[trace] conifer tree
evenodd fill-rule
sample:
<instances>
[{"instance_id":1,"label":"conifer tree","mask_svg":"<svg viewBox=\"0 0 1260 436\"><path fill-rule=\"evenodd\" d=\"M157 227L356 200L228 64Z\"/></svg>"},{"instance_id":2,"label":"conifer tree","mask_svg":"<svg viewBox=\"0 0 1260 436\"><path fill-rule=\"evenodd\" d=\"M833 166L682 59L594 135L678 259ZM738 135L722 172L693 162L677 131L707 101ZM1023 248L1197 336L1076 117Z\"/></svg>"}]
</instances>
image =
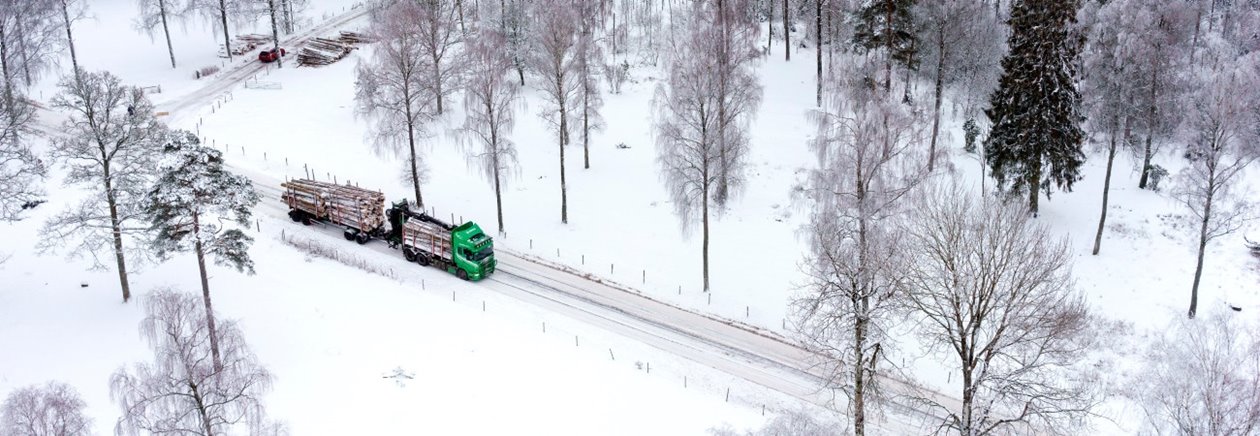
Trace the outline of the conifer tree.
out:
<instances>
[{"instance_id":1,"label":"conifer tree","mask_svg":"<svg viewBox=\"0 0 1260 436\"><path fill-rule=\"evenodd\" d=\"M885 54L884 88L887 93L891 88L891 75L893 61L913 71L916 66L917 37L913 29L914 20L911 14L915 0L868 0L857 12L857 23L854 29L853 42L859 52L866 52L882 50Z\"/></svg>"},{"instance_id":2,"label":"conifer tree","mask_svg":"<svg viewBox=\"0 0 1260 436\"><path fill-rule=\"evenodd\" d=\"M238 228L227 228L222 223L228 219L248 228L252 208L260 201L248 178L225 171L221 152L212 148L202 146L194 134L182 130L171 133L164 147L166 158L160 176L143 205L145 214L153 229L153 248L159 258L166 259L174 253L191 251L195 252L199 268L214 366L217 370L222 367L209 290L205 257L212 256L216 264L233 267L240 271L253 272L253 263L247 252L253 239Z\"/></svg>"},{"instance_id":3,"label":"conifer tree","mask_svg":"<svg viewBox=\"0 0 1260 436\"><path fill-rule=\"evenodd\" d=\"M1010 51L1002 61L1003 72L997 89L990 98L990 109L985 111L993 126L985 144L986 160L1000 189L1006 189L1013 195L1024 193L1029 194L1029 211L1035 215L1038 210L1039 189L1051 194L1051 184L1070 191L1073 183L1080 179L1080 168L1084 161L1082 146L1084 138L1079 94L1074 80L1079 41L1074 38L1071 30L1079 4L1078 0L1018 0L1012 7L1010 22L1012 33L1008 40Z\"/></svg>"}]
</instances>

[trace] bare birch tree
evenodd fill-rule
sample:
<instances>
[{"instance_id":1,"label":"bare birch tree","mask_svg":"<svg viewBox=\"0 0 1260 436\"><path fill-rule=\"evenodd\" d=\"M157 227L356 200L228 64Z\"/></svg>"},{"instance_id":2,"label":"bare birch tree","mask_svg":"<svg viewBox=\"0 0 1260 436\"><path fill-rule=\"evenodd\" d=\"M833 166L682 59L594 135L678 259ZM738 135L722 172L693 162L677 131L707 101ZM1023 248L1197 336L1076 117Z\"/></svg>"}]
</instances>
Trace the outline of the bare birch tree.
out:
<instances>
[{"instance_id":1,"label":"bare birch tree","mask_svg":"<svg viewBox=\"0 0 1260 436\"><path fill-rule=\"evenodd\" d=\"M516 152L515 145L508 136L514 127L514 106L519 93L519 86L507 76L513 64L506 50L506 38L496 30L482 27L472 38L466 50L468 74L464 87L466 118L460 133L474 146L469 159L482 169L485 176L493 182L494 186L499 234L505 233L501 188L506 182L507 177L516 167Z\"/></svg>"},{"instance_id":2,"label":"bare birch tree","mask_svg":"<svg viewBox=\"0 0 1260 436\"><path fill-rule=\"evenodd\" d=\"M713 0L700 5L708 16L716 16L716 25L713 63L711 67L716 75L718 98L716 136L718 143L718 176L714 199L716 207L723 208L742 191L747 154L750 143L749 126L761 102L762 88L753 69L758 56L756 45L759 37L759 26L751 15L750 0Z\"/></svg>"},{"instance_id":3,"label":"bare birch tree","mask_svg":"<svg viewBox=\"0 0 1260 436\"><path fill-rule=\"evenodd\" d=\"M1102 140L1106 142L1107 160L1103 189L1101 214L1092 252L1093 256L1099 253L1107 215L1110 184L1118 142L1124 145L1124 132L1134 111L1132 103L1133 95L1137 91L1128 79L1136 72L1120 48L1121 41L1127 37L1126 18L1132 16L1127 10L1130 1L1118 0L1102 6L1098 13L1082 57L1083 64L1081 84L1084 108L1087 116L1088 129L1093 135L1102 136Z\"/></svg>"},{"instance_id":4,"label":"bare birch tree","mask_svg":"<svg viewBox=\"0 0 1260 436\"><path fill-rule=\"evenodd\" d=\"M1071 259L1067 242L1051 237L1044 225L1035 224L1018 202L989 198L979 204L970 192L956 185L927 191L904 236L908 243L909 302L922 318L921 337L932 349L949 356L961 380L961 409L953 409L925 399L925 405L939 408L947 418L938 428L968 436L1021 433L1052 434L1078 434L1098 397L1089 374L1075 367L1089 346L1087 331L1089 316L1084 298L1074 290L1069 270Z\"/></svg>"},{"instance_id":5,"label":"bare birch tree","mask_svg":"<svg viewBox=\"0 0 1260 436\"><path fill-rule=\"evenodd\" d=\"M356 69L356 114L372 122L369 133L374 149L378 154L406 155L417 206L424 206L421 187L423 169L417 142L426 135L426 124L434 118L432 101L426 91L426 60L421 39L414 30L423 13L419 6L412 2L400 2L372 12L372 31L379 40L371 62L359 64Z\"/></svg>"},{"instance_id":6,"label":"bare birch tree","mask_svg":"<svg viewBox=\"0 0 1260 436\"><path fill-rule=\"evenodd\" d=\"M436 101L436 112L439 116L444 113L444 98L454 92L458 87L460 67L456 61L458 57L454 52L456 47L463 42L463 34L457 27L457 7L451 0L418 0L418 18L414 24L421 50L427 58L423 64L425 71L424 82L425 88Z\"/></svg>"},{"instance_id":7,"label":"bare birch tree","mask_svg":"<svg viewBox=\"0 0 1260 436\"><path fill-rule=\"evenodd\" d=\"M24 97L19 97L12 100L0 99L0 221L15 221L21 219L23 212L42 198L43 194L40 184L46 173L45 163L30 148L29 140L35 133L33 126L35 119L35 106Z\"/></svg>"},{"instance_id":8,"label":"bare birch tree","mask_svg":"<svg viewBox=\"0 0 1260 436\"><path fill-rule=\"evenodd\" d=\"M1256 434L1260 429L1260 338L1242 322L1232 319L1235 315L1221 311L1213 311L1204 320L1174 319L1171 326L1152 343L1134 380L1129 387L1128 395L1141 405L1153 434L1167 435L1239 436Z\"/></svg>"},{"instance_id":9,"label":"bare birch tree","mask_svg":"<svg viewBox=\"0 0 1260 436\"><path fill-rule=\"evenodd\" d=\"M576 66L579 85L577 104L581 113L581 127L583 148L584 168L590 169L590 138L592 131L603 130L603 121L600 111L604 103L598 87L599 80L598 70L604 63L603 51L600 46L597 32L601 4L591 1L578 1L575 6L579 22L576 49Z\"/></svg>"},{"instance_id":10,"label":"bare birch tree","mask_svg":"<svg viewBox=\"0 0 1260 436\"><path fill-rule=\"evenodd\" d=\"M684 23L679 26L688 32L681 41L674 41L668 68L668 77L657 88L653 103L657 117L655 129L661 175L685 233L698 219L702 224L703 290L709 291L709 232L711 213L721 168L718 133L719 116L718 109L720 97L716 75L713 70L717 28L709 24L703 4L698 2L691 7L687 17L679 17Z\"/></svg>"},{"instance_id":11,"label":"bare birch tree","mask_svg":"<svg viewBox=\"0 0 1260 436\"><path fill-rule=\"evenodd\" d=\"M1000 26L989 14L984 13L985 5L978 0L926 0L918 3L917 24L913 27L920 32L918 39L924 43L920 51L923 65L929 65L923 71L933 83L932 129L928 152L928 169L935 169L935 162L938 157L937 146L940 133L941 110L946 90L960 80L964 69L974 66L974 60L967 57L968 51L980 47L1000 45L1000 39L991 37L985 29ZM992 66L996 67L996 58Z\"/></svg>"},{"instance_id":12,"label":"bare birch tree","mask_svg":"<svg viewBox=\"0 0 1260 436\"><path fill-rule=\"evenodd\" d=\"M206 314L195 297L170 290L157 290L145 298L145 316L140 325L140 332L154 354L153 361L120 368L112 375L110 382L111 397L123 413L115 428L115 433L124 435L153 434L184 434L208 436L246 433L246 426L259 427L265 423L262 396L271 389L272 376L258 361L247 345L240 329L233 320L224 320L213 333L207 328ZM212 364L209 345L213 335L221 347L223 364L219 368Z\"/></svg>"},{"instance_id":13,"label":"bare birch tree","mask_svg":"<svg viewBox=\"0 0 1260 436\"><path fill-rule=\"evenodd\" d=\"M1254 92L1260 88L1260 78L1256 66L1260 56L1253 53L1242 57L1228 55L1209 62L1209 67L1198 74L1202 79L1185 115L1184 131L1189 135L1187 153L1194 160L1181 171L1179 183L1173 195L1186 207L1197 230L1197 260L1188 313L1189 318L1195 318L1206 250L1211 241L1239 230L1246 221L1252 218L1254 205L1244 192L1237 192L1236 187L1244 176L1246 168L1260 156L1260 106L1260 100Z\"/></svg>"},{"instance_id":14,"label":"bare birch tree","mask_svg":"<svg viewBox=\"0 0 1260 436\"><path fill-rule=\"evenodd\" d=\"M4 74L5 98L11 100L17 94L31 86L57 63L57 57L65 46L67 41L61 25L62 15L58 0L2 0L0 4L0 71Z\"/></svg>"},{"instance_id":15,"label":"bare birch tree","mask_svg":"<svg viewBox=\"0 0 1260 436\"><path fill-rule=\"evenodd\" d=\"M197 11L212 27L218 26L216 32L222 32L224 47L224 54L230 62L232 58L231 47L231 32L229 26L229 21L235 22L240 21L251 21L259 16L259 11L252 0L189 0L191 10Z\"/></svg>"},{"instance_id":16,"label":"bare birch tree","mask_svg":"<svg viewBox=\"0 0 1260 436\"><path fill-rule=\"evenodd\" d=\"M23 387L11 392L0 407L0 436L91 436L91 419L84 414L86 404L76 390L68 384L51 381L44 385Z\"/></svg>"},{"instance_id":17,"label":"bare birch tree","mask_svg":"<svg viewBox=\"0 0 1260 436\"><path fill-rule=\"evenodd\" d=\"M1133 141L1131 145L1142 158L1142 174L1139 180L1139 188L1147 188L1152 167L1152 158L1159 154L1162 145L1175 136L1177 125L1181 115L1178 109L1186 89L1184 70L1189 59L1193 15L1186 2L1169 2L1157 0L1126 1L1125 13L1131 24L1125 28L1129 32L1121 47L1130 67L1142 74L1133 74L1127 80L1138 89L1132 100L1137 109L1131 118L1131 128L1135 134L1141 135L1141 141Z\"/></svg>"},{"instance_id":18,"label":"bare birch tree","mask_svg":"<svg viewBox=\"0 0 1260 436\"><path fill-rule=\"evenodd\" d=\"M73 24L77 21L85 17L87 9L86 0L56 0L62 16L62 22L66 35L66 39L72 64L72 71L77 80L80 75L80 69L77 61L77 57L73 33Z\"/></svg>"},{"instance_id":19,"label":"bare birch tree","mask_svg":"<svg viewBox=\"0 0 1260 436\"><path fill-rule=\"evenodd\" d=\"M868 81L881 66L870 63L833 74L828 83L826 106L809 114L818 131L811 143L820 167L812 173L809 195L815 204L808 227L812 249L804 262L808 281L805 294L793 299L791 306L803 343L827 358L822 364L829 376L825 383L842 389L848 397L854 435L865 435L868 406L881 399L879 372L888 370L888 351L895 348L895 341L888 335L889 327L905 315L898 295L904 292L906 271L898 259L903 251L900 235L909 192L928 175L922 153L923 132L921 116Z\"/></svg>"},{"instance_id":20,"label":"bare birch tree","mask_svg":"<svg viewBox=\"0 0 1260 436\"><path fill-rule=\"evenodd\" d=\"M52 99L52 107L71 113L63 128L66 135L53 138L51 156L69 170L64 183L88 188L89 196L44 223L39 250L47 252L68 244L70 256L90 255L95 267L105 268L100 255L108 249L113 255L125 303L130 297L126 256L144 256L146 226L142 222L141 202L156 171L156 160L161 152L161 135L165 128L155 119L153 107L140 89L121 84L118 78L107 72L95 73L84 72L79 80L67 76L61 80L59 94Z\"/></svg>"},{"instance_id":21,"label":"bare birch tree","mask_svg":"<svg viewBox=\"0 0 1260 436\"><path fill-rule=\"evenodd\" d=\"M574 0L539 0L535 5L534 17L536 24L533 55L530 61L533 70L543 81L540 87L543 93L544 110L539 114L552 128L556 134L559 146L559 172L561 199L561 222L566 224L568 219L566 175L565 170L565 150L571 142L570 112L577 104L576 98L579 92L582 78L577 63L577 46L578 20Z\"/></svg>"},{"instance_id":22,"label":"bare birch tree","mask_svg":"<svg viewBox=\"0 0 1260 436\"><path fill-rule=\"evenodd\" d=\"M176 68L176 61L171 40L169 28L172 21L183 22L187 19L188 4L187 0L137 0L137 4L140 14L135 21L135 27L143 31L151 38L159 25L161 27L165 40L172 68Z\"/></svg>"}]
</instances>

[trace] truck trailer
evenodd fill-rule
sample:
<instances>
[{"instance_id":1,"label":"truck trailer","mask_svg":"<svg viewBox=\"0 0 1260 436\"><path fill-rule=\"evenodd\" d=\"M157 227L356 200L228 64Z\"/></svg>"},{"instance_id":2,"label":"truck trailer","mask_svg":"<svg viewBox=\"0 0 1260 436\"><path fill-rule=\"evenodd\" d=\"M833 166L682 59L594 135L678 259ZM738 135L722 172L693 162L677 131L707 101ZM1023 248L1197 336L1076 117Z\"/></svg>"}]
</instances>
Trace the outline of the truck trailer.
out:
<instances>
[{"instance_id":1,"label":"truck trailer","mask_svg":"<svg viewBox=\"0 0 1260 436\"><path fill-rule=\"evenodd\" d=\"M284 190L280 197L290 209L288 214L293 221L309 225L316 221L328 223L342 227L344 238L363 244L374 238L385 240L391 248L401 249L406 260L425 266L435 266L465 280L480 280L491 274L497 265L493 250L493 240L475 223L471 221L455 226L412 208L405 199L394 203L386 211L384 194L348 185L342 185L307 179L296 179L281 183Z\"/></svg>"}]
</instances>

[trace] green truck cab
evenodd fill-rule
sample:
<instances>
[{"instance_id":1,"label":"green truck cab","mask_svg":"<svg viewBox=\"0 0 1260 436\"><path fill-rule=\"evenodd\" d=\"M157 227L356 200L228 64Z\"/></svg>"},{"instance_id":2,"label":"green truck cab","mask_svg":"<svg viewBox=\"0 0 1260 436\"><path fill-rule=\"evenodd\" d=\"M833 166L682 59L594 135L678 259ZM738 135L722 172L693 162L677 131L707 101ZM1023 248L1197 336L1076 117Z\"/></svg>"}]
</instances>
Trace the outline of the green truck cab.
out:
<instances>
[{"instance_id":1,"label":"green truck cab","mask_svg":"<svg viewBox=\"0 0 1260 436\"><path fill-rule=\"evenodd\" d=\"M457 226L453 226L419 211L412 210L405 200L396 203L386 212L392 227L388 238L392 246L401 246L405 259L427 266L432 265L451 273L462 279L476 281L487 277L494 272L497 265L493 249L493 239L484 233L476 223L470 221Z\"/></svg>"}]
</instances>

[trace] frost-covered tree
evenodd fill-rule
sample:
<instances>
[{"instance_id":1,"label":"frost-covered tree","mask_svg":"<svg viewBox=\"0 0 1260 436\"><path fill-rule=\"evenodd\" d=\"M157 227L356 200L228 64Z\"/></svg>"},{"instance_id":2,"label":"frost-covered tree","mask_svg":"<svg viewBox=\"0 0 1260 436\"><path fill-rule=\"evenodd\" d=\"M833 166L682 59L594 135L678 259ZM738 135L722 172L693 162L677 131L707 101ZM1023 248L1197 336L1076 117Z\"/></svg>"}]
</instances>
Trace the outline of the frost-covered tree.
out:
<instances>
[{"instance_id":1,"label":"frost-covered tree","mask_svg":"<svg viewBox=\"0 0 1260 436\"><path fill-rule=\"evenodd\" d=\"M715 77L717 97L717 127L716 134L718 157L718 172L713 199L717 208L724 208L730 200L741 192L748 149L750 142L749 125L761 102L762 89L754 68L758 52L756 48L759 28L753 16L749 0L714 0L698 5L703 16L717 16L709 25L714 26L710 37L715 38L713 56L704 58L711 61L710 68Z\"/></svg>"},{"instance_id":2,"label":"frost-covered tree","mask_svg":"<svg viewBox=\"0 0 1260 436\"><path fill-rule=\"evenodd\" d=\"M257 18L263 11L258 8L254 0L190 0L190 10L197 12L212 27L219 26L215 32L222 32L225 55L230 62L232 58L231 49L231 38L229 26L229 22L251 21Z\"/></svg>"},{"instance_id":3,"label":"frost-covered tree","mask_svg":"<svg viewBox=\"0 0 1260 436\"><path fill-rule=\"evenodd\" d=\"M894 62L913 71L917 65L916 55L918 43L911 11L916 0L865 0L857 11L853 37L854 46L862 53L878 51L882 54L885 64L884 91L891 92L892 67Z\"/></svg>"},{"instance_id":4,"label":"frost-covered tree","mask_svg":"<svg viewBox=\"0 0 1260 436\"><path fill-rule=\"evenodd\" d=\"M1237 57L1227 54L1197 74L1202 80L1197 84L1198 90L1188 106L1183 129L1188 136L1187 155L1192 156L1192 162L1182 170L1174 196L1185 205L1196 230L1198 253L1188 316L1195 318L1199 288L1207 246L1216 239L1239 230L1252 215L1254 206L1246 192L1239 192L1239 186L1246 170L1260 155L1260 99L1254 91L1260 88L1259 53L1253 53L1245 56ZM1222 52L1233 47L1221 47Z\"/></svg>"},{"instance_id":5,"label":"frost-covered tree","mask_svg":"<svg viewBox=\"0 0 1260 436\"><path fill-rule=\"evenodd\" d=\"M924 73L933 83L933 96L932 129L929 144L928 167L931 171L935 166L940 125L941 109L947 89L963 81L968 70L986 64L983 59L977 59L978 55L989 54L999 51L1000 41L991 34L993 28L1000 26L985 9L985 5L979 0L921 0L918 5L915 28L919 33L918 40L923 43L920 49L920 56L926 66ZM996 68L996 56L987 56L994 61L987 64Z\"/></svg>"},{"instance_id":6,"label":"frost-covered tree","mask_svg":"<svg viewBox=\"0 0 1260 436\"><path fill-rule=\"evenodd\" d=\"M91 419L84 414L86 404L74 388L66 383L51 381L42 386L35 385L20 388L11 392L0 407L0 436L91 436Z\"/></svg>"},{"instance_id":7,"label":"frost-covered tree","mask_svg":"<svg viewBox=\"0 0 1260 436\"><path fill-rule=\"evenodd\" d=\"M1127 395L1136 400L1145 413L1152 434L1166 435L1240 436L1260 433L1260 337L1232 314L1214 310L1208 317L1198 320L1174 319L1171 326L1154 340L1142 361L1142 366L1129 386Z\"/></svg>"},{"instance_id":8,"label":"frost-covered tree","mask_svg":"<svg viewBox=\"0 0 1260 436\"><path fill-rule=\"evenodd\" d=\"M417 205L424 206L421 190L423 167L417 142L426 134L426 124L434 118L434 106L426 87L426 59L421 39L414 30L424 14L419 5L413 2L399 2L373 12L371 18L372 32L379 42L370 62L360 63L356 68L356 114L372 122L369 134L376 153L408 156L407 166Z\"/></svg>"},{"instance_id":9,"label":"frost-covered tree","mask_svg":"<svg viewBox=\"0 0 1260 436\"><path fill-rule=\"evenodd\" d=\"M808 227L811 249L804 263L808 281L806 292L792 301L793 312L804 344L826 358L828 386L842 388L848 396L854 435L865 435L868 407L878 403L880 379L874 375L888 369L887 352L895 347L888 328L905 316L901 302L906 270L899 259L904 249L900 222L908 208L908 194L928 175L921 149L925 131L920 115L865 79L880 67L870 62L854 71L833 72L825 107L809 114L818 131L811 144L819 160L807 195L815 202Z\"/></svg>"},{"instance_id":10,"label":"frost-covered tree","mask_svg":"<svg viewBox=\"0 0 1260 436\"><path fill-rule=\"evenodd\" d=\"M30 149L29 139L34 135L35 106L23 96L12 100L0 99L0 221L15 221L22 218L22 212L44 195L39 184L46 175L45 163Z\"/></svg>"},{"instance_id":11,"label":"frost-covered tree","mask_svg":"<svg viewBox=\"0 0 1260 436\"><path fill-rule=\"evenodd\" d=\"M1080 177L1079 170L1085 159L1082 149L1084 133L1079 124L1083 121L1075 78L1078 43L1070 37L1078 6L1078 0L1016 0L1012 8L1010 23L1012 32L1008 41L1010 51L1002 61L1002 75L999 86L990 99L990 107L986 112L993 126L985 143L985 158L998 185L1014 195L1022 193L1029 195L1029 211L1035 215L1038 211L1038 201L1041 190L1050 195L1052 184L1069 191Z\"/></svg>"},{"instance_id":12,"label":"frost-covered tree","mask_svg":"<svg viewBox=\"0 0 1260 436\"><path fill-rule=\"evenodd\" d=\"M709 25L709 13L701 2L693 4L686 17L675 17L685 23L678 25L688 33L671 47L667 78L657 88L654 102L656 143L661 174L684 231L688 230L698 218L702 226L703 289L707 292L709 288L709 223L719 181L721 166L721 154L718 136L720 94L718 90L718 78L714 71L716 46L719 42L716 26Z\"/></svg>"},{"instance_id":13,"label":"frost-covered tree","mask_svg":"<svg viewBox=\"0 0 1260 436\"><path fill-rule=\"evenodd\" d=\"M170 36L169 28L172 21L183 23L187 17L189 1L185 0L137 0L139 15L135 21L135 27L143 31L152 39L156 30L160 25L165 39L172 68L176 68L176 61Z\"/></svg>"},{"instance_id":14,"label":"frost-covered tree","mask_svg":"<svg viewBox=\"0 0 1260 436\"><path fill-rule=\"evenodd\" d=\"M67 134L52 139L52 158L67 168L66 185L85 187L89 196L46 221L42 229L39 250L46 252L69 244L71 256L90 255L95 268L105 268L100 255L107 251L113 254L125 303L130 299L126 257L146 256L145 235L148 229L143 224L141 203L156 172L156 162L160 154L165 128L155 119L153 107L140 89L121 84L118 78L107 72L94 73L84 72L78 80L65 76L59 84L60 92L52 100L52 107L71 113L62 130Z\"/></svg>"},{"instance_id":15,"label":"frost-covered tree","mask_svg":"<svg viewBox=\"0 0 1260 436\"><path fill-rule=\"evenodd\" d=\"M579 25L576 47L576 67L579 84L577 103L581 116L581 128L583 148L584 168L590 169L590 134L603 129L603 120L600 111L604 103L599 89L599 69L604 63L603 51L599 43L598 30L601 4L591 1L580 1L575 4Z\"/></svg>"},{"instance_id":16,"label":"frost-covered tree","mask_svg":"<svg viewBox=\"0 0 1260 436\"><path fill-rule=\"evenodd\" d=\"M1179 121L1183 115L1182 100L1186 92L1185 71L1190 58L1194 16L1189 4L1180 1L1142 0L1129 0L1116 5L1108 5L1103 8L1118 8L1122 17L1109 23L1124 30L1116 49L1133 73L1122 79L1136 90L1130 97L1134 110L1130 117L1130 129L1141 138L1128 145L1140 150L1138 154L1142 157L1142 174L1139 180L1139 188L1147 188L1152 168L1151 159L1160 152L1161 145L1175 136Z\"/></svg>"},{"instance_id":17,"label":"frost-covered tree","mask_svg":"<svg viewBox=\"0 0 1260 436\"><path fill-rule=\"evenodd\" d=\"M130 435L147 434L212 435L245 434L249 427L266 427L262 396L270 390L273 378L249 349L241 331L234 321L226 320L213 332L207 328L206 315L195 297L171 290L157 290L144 299L145 318L140 322L140 331L153 353L153 361L120 368L110 378L111 397L123 413L114 429L116 434ZM221 346L222 365L212 364L210 344L213 340Z\"/></svg>"},{"instance_id":18,"label":"frost-covered tree","mask_svg":"<svg viewBox=\"0 0 1260 436\"><path fill-rule=\"evenodd\" d=\"M67 42L65 30L62 26L63 20L60 0L0 0L0 72L4 77L5 98L11 100L23 90L30 87L46 72L52 69Z\"/></svg>"},{"instance_id":19,"label":"frost-covered tree","mask_svg":"<svg viewBox=\"0 0 1260 436\"><path fill-rule=\"evenodd\" d=\"M1084 419L1099 399L1090 374L1076 366L1089 346L1087 303L1073 287L1070 272L1071 255L1066 241L1053 238L1044 226L1034 223L1017 201L999 201L990 197L978 203L976 195L956 185L927 190L902 237L907 239L908 301L922 318L919 335L926 345L948 357L961 381L961 407L943 405L926 399L925 404L939 408L947 419L940 425L962 435L1037 434L1080 434Z\"/></svg>"},{"instance_id":20,"label":"frost-covered tree","mask_svg":"<svg viewBox=\"0 0 1260 436\"><path fill-rule=\"evenodd\" d=\"M514 106L519 93L519 86L507 76L512 66L512 62L506 50L506 40L496 29L482 28L472 37L466 50L466 64L468 75L464 87L466 117L461 132L473 147L469 159L482 169L485 175L494 185L499 234L505 233L501 188L510 172L516 168L516 147L508 136L514 126Z\"/></svg>"},{"instance_id":21,"label":"frost-covered tree","mask_svg":"<svg viewBox=\"0 0 1260 436\"><path fill-rule=\"evenodd\" d=\"M534 4L536 25L533 53L530 59L531 68L542 80L540 87L543 93L544 110L539 114L551 127L556 134L559 146L559 174L561 197L561 223L567 223L567 190L565 172L565 150L571 142L570 112L576 108L582 78L578 69L577 50L578 18L574 0L541 0Z\"/></svg>"},{"instance_id":22,"label":"frost-covered tree","mask_svg":"<svg viewBox=\"0 0 1260 436\"><path fill-rule=\"evenodd\" d=\"M458 87L459 73L463 68L455 61L459 58L454 51L463 40L463 34L458 27L458 10L452 0L417 0L418 14L413 32L417 33L419 45L426 58L422 64L425 71L424 78L425 89L436 101L436 113L440 115L444 113L444 98L454 92Z\"/></svg>"},{"instance_id":23,"label":"frost-covered tree","mask_svg":"<svg viewBox=\"0 0 1260 436\"><path fill-rule=\"evenodd\" d=\"M66 34L66 46L70 53L72 71L77 78L80 73L75 46L73 32L73 24L77 21L82 19L86 16L87 10L87 5L86 0L55 0L55 4L61 14L63 28Z\"/></svg>"},{"instance_id":24,"label":"frost-covered tree","mask_svg":"<svg viewBox=\"0 0 1260 436\"><path fill-rule=\"evenodd\" d=\"M253 273L253 265L247 250L254 240L238 228L229 228L223 224L229 221L248 228L252 209L260 200L248 178L225 171L221 151L203 146L193 132L181 130L170 133L164 144L160 175L143 203L143 211L152 228L152 248L159 259L166 260L177 253L192 251L196 256L210 337L213 362L217 369L221 366L206 265L206 257L212 257L216 265L233 267L239 271Z\"/></svg>"}]
</instances>

